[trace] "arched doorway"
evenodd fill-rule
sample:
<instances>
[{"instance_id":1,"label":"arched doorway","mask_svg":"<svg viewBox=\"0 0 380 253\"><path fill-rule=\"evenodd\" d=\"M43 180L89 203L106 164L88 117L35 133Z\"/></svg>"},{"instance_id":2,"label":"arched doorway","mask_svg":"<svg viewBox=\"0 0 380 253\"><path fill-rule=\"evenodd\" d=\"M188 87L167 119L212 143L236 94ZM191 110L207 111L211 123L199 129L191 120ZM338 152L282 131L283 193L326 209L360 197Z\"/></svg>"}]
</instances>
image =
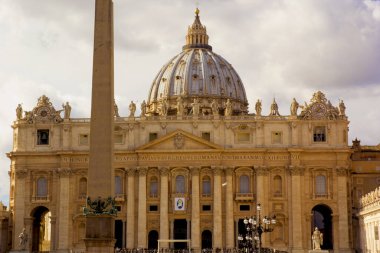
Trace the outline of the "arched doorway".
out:
<instances>
[{"instance_id":1,"label":"arched doorway","mask_svg":"<svg viewBox=\"0 0 380 253\"><path fill-rule=\"evenodd\" d=\"M202 249L212 249L212 232L209 230L204 230L202 233Z\"/></svg>"},{"instance_id":2,"label":"arched doorway","mask_svg":"<svg viewBox=\"0 0 380 253\"><path fill-rule=\"evenodd\" d=\"M37 207L32 211L31 216L35 219L33 220L32 237L32 251L50 251L51 231L51 224L50 220L51 214L48 208L47 208L43 206L38 206L40 207Z\"/></svg>"},{"instance_id":3,"label":"arched doorway","mask_svg":"<svg viewBox=\"0 0 380 253\"><path fill-rule=\"evenodd\" d=\"M321 249L333 249L332 216L332 212L330 208L326 205L316 205L312 210L312 214L311 229L311 233L313 232L315 227L319 227L318 228L323 234L323 243L321 247Z\"/></svg>"},{"instance_id":4,"label":"arched doorway","mask_svg":"<svg viewBox=\"0 0 380 253\"><path fill-rule=\"evenodd\" d=\"M156 249L158 248L158 244L159 234L156 230L153 230L149 232L148 237L148 249Z\"/></svg>"}]
</instances>

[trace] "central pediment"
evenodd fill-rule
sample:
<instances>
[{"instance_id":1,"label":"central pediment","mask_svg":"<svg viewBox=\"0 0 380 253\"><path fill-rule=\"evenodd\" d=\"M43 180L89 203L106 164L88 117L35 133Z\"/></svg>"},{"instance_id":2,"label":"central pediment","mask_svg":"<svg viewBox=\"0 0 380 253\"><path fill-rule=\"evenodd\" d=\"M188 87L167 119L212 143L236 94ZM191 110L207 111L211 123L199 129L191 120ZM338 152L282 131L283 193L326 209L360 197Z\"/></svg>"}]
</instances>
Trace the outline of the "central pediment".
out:
<instances>
[{"instance_id":1,"label":"central pediment","mask_svg":"<svg viewBox=\"0 0 380 253\"><path fill-rule=\"evenodd\" d=\"M182 130L178 129L162 137L152 141L136 149L136 151L146 151L150 150L159 151L165 150L167 151L171 150L173 151L180 150L184 150L189 151L193 150L197 151L202 150L222 150L222 147L204 139Z\"/></svg>"}]
</instances>

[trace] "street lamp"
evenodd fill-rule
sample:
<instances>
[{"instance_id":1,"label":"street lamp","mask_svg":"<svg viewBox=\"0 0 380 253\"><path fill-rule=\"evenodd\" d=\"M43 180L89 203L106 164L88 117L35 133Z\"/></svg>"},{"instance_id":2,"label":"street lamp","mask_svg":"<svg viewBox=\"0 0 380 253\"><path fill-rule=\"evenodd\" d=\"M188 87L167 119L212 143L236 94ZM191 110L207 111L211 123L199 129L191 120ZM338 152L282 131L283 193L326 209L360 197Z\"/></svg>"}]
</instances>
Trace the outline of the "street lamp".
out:
<instances>
[{"instance_id":1,"label":"street lamp","mask_svg":"<svg viewBox=\"0 0 380 253\"><path fill-rule=\"evenodd\" d=\"M246 253L250 253L255 252L261 253L262 243L262 234L268 232L272 232L276 223L276 217L273 215L272 217L266 216L263 218L261 218L261 205L257 203L256 209L257 211L255 215L251 217L246 217L243 222L244 222L246 233L245 237L239 234L238 239L239 243L245 248ZM257 249L257 244L258 246L258 252Z\"/></svg>"}]
</instances>

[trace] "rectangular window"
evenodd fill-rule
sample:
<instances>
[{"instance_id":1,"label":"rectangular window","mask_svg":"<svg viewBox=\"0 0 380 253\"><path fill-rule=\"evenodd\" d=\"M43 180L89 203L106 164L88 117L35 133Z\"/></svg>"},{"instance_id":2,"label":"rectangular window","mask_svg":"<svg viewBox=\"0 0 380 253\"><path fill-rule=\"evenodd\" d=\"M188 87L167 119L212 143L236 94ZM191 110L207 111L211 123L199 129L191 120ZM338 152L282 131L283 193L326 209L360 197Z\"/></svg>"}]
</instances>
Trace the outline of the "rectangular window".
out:
<instances>
[{"instance_id":1,"label":"rectangular window","mask_svg":"<svg viewBox=\"0 0 380 253\"><path fill-rule=\"evenodd\" d=\"M325 142L326 140L326 127L324 126L317 126L314 128L313 137L313 141L316 142Z\"/></svg>"},{"instance_id":2,"label":"rectangular window","mask_svg":"<svg viewBox=\"0 0 380 253\"><path fill-rule=\"evenodd\" d=\"M202 138L208 141L210 141L210 136L211 138L210 132L202 132Z\"/></svg>"},{"instance_id":3,"label":"rectangular window","mask_svg":"<svg viewBox=\"0 0 380 253\"><path fill-rule=\"evenodd\" d=\"M250 205L240 205L240 211L250 211Z\"/></svg>"},{"instance_id":4,"label":"rectangular window","mask_svg":"<svg viewBox=\"0 0 380 253\"><path fill-rule=\"evenodd\" d=\"M114 137L114 143L117 144L123 144L123 134L115 134Z\"/></svg>"},{"instance_id":5,"label":"rectangular window","mask_svg":"<svg viewBox=\"0 0 380 253\"><path fill-rule=\"evenodd\" d=\"M250 142L250 133L237 133L236 136L237 142L239 143Z\"/></svg>"},{"instance_id":6,"label":"rectangular window","mask_svg":"<svg viewBox=\"0 0 380 253\"><path fill-rule=\"evenodd\" d=\"M158 138L158 134L156 133L149 133L149 141L152 141Z\"/></svg>"},{"instance_id":7,"label":"rectangular window","mask_svg":"<svg viewBox=\"0 0 380 253\"><path fill-rule=\"evenodd\" d=\"M158 210L158 206L156 205L150 205L149 207L149 211L153 212L157 212Z\"/></svg>"},{"instance_id":8,"label":"rectangular window","mask_svg":"<svg viewBox=\"0 0 380 253\"><path fill-rule=\"evenodd\" d=\"M37 130L37 145L49 145L49 130L47 129L41 129Z\"/></svg>"},{"instance_id":9,"label":"rectangular window","mask_svg":"<svg viewBox=\"0 0 380 253\"><path fill-rule=\"evenodd\" d=\"M202 205L202 211L211 211L211 205Z\"/></svg>"},{"instance_id":10,"label":"rectangular window","mask_svg":"<svg viewBox=\"0 0 380 253\"><path fill-rule=\"evenodd\" d=\"M81 145L85 146L89 145L89 135L87 134L81 134L79 137L79 145Z\"/></svg>"},{"instance_id":11,"label":"rectangular window","mask_svg":"<svg viewBox=\"0 0 380 253\"><path fill-rule=\"evenodd\" d=\"M122 208L121 206L115 206L117 211L120 212L121 212Z\"/></svg>"},{"instance_id":12,"label":"rectangular window","mask_svg":"<svg viewBox=\"0 0 380 253\"><path fill-rule=\"evenodd\" d=\"M272 132L272 144L282 144L282 132Z\"/></svg>"}]
</instances>

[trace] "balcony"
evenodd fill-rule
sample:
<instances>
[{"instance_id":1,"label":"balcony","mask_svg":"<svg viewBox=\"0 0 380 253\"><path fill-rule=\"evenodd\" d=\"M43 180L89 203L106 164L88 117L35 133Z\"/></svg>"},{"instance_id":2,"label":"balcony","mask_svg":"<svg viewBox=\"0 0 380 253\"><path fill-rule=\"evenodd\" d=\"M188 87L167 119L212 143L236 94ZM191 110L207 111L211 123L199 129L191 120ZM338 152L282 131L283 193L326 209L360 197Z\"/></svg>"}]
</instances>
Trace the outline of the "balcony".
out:
<instances>
[{"instance_id":1,"label":"balcony","mask_svg":"<svg viewBox=\"0 0 380 253\"><path fill-rule=\"evenodd\" d=\"M245 201L249 202L250 201L254 201L255 197L255 194L253 193L236 193L235 196L235 200L238 201Z\"/></svg>"},{"instance_id":2,"label":"balcony","mask_svg":"<svg viewBox=\"0 0 380 253\"><path fill-rule=\"evenodd\" d=\"M45 195L47 196L32 196L32 203L46 203L50 201L50 199L49 195Z\"/></svg>"},{"instance_id":3,"label":"balcony","mask_svg":"<svg viewBox=\"0 0 380 253\"><path fill-rule=\"evenodd\" d=\"M125 194L115 194L115 201L118 202L124 202L125 200Z\"/></svg>"},{"instance_id":4,"label":"balcony","mask_svg":"<svg viewBox=\"0 0 380 253\"><path fill-rule=\"evenodd\" d=\"M316 199L329 199L330 197L331 196L327 193L314 193L314 194L313 198Z\"/></svg>"}]
</instances>

